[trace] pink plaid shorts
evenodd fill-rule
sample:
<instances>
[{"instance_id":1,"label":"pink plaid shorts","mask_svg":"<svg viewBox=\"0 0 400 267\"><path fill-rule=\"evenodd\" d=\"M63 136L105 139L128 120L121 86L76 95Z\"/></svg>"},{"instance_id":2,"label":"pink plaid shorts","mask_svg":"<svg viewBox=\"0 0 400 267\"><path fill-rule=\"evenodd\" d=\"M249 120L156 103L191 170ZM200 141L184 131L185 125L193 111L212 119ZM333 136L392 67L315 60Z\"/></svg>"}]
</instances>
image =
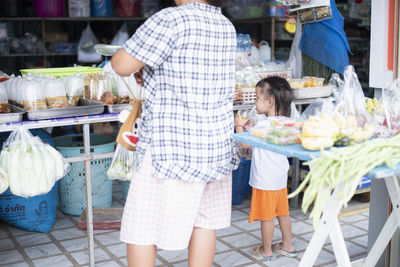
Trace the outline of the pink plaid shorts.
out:
<instances>
[{"instance_id":1,"label":"pink plaid shorts","mask_svg":"<svg viewBox=\"0 0 400 267\"><path fill-rule=\"evenodd\" d=\"M231 204L232 182L231 175L223 180L204 183L190 183L175 179L161 179L152 175L151 149L147 149L141 168L136 172L132 178L123 214L120 236L120 240L129 244L142 245L155 245L159 248L167 250L179 250L187 248L194 227L209 229L222 229L230 226L231 216Z\"/></svg>"}]
</instances>

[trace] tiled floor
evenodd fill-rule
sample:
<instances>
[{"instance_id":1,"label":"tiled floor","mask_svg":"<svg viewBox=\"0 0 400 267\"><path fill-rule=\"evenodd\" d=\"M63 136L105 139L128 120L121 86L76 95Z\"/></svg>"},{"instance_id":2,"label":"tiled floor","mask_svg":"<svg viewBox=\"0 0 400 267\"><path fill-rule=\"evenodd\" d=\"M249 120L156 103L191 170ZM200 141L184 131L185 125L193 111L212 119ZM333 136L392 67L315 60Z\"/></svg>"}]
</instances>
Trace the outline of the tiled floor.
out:
<instances>
[{"instance_id":1,"label":"tiled floor","mask_svg":"<svg viewBox=\"0 0 400 267\"><path fill-rule=\"evenodd\" d=\"M28 232L5 224L0 223L0 266L56 266L60 267L69 266L88 266L88 257L86 231L78 230L76 226L77 216L68 216L58 211L56 223L54 229L47 234L41 233ZM258 261L250 255L250 249L256 244L261 243L261 237L259 229L259 223L247 223L250 200L245 200L241 205L233 206L232 211L232 226L226 229L217 231L217 247L214 262L214 266L226 267L231 266L286 266L297 266L313 233L311 222L299 209L291 211L294 245L299 254L296 258L291 258L280 256L273 262L266 262ZM96 266L127 266L125 245L119 241L119 230L95 230L95 254ZM367 248L368 212L341 218L342 228L348 250L352 260L365 257ZM156 266L167 266L182 267L187 266L187 251L158 251ZM335 258L329 239L324 246L316 262L316 266L336 266ZM120 184L114 183L113 207L123 207L123 202ZM277 226L273 241L279 241L281 237Z\"/></svg>"}]
</instances>

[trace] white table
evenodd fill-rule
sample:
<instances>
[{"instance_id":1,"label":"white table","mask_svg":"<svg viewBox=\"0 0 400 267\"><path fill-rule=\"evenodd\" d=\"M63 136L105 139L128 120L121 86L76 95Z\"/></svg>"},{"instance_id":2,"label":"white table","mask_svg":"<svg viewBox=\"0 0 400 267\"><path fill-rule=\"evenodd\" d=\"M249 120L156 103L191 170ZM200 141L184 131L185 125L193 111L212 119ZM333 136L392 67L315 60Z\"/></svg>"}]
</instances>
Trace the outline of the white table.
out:
<instances>
[{"instance_id":1,"label":"white table","mask_svg":"<svg viewBox=\"0 0 400 267\"><path fill-rule=\"evenodd\" d=\"M95 159L108 158L113 157L114 152L90 155L90 132L89 125L93 123L106 122L118 121L118 114L102 114L98 115L92 115L80 117L76 117L56 119L33 121L24 121L17 123L0 124L0 132L5 132L14 130L21 126L27 129L32 129L63 126L74 125L83 125L83 132L84 152L83 156L65 158L69 162L75 162L84 161L85 163L86 196L87 204L86 214L87 222L87 231L89 254L89 266L93 267L95 263L94 256L94 244L93 221L92 193L91 184L91 174L90 161Z\"/></svg>"},{"instance_id":2,"label":"white table","mask_svg":"<svg viewBox=\"0 0 400 267\"><path fill-rule=\"evenodd\" d=\"M395 169L391 169L385 166L381 166L374 169L366 175L372 179L384 179L393 205L393 211L383 228L368 255L364 260L351 263L341 229L338 217L340 211L344 203L344 199L335 199L335 192L329 197L324 206L322 216L316 229L298 266L301 267L308 267L313 266L320 252L327 237L330 237L338 266L342 267L355 266L363 266L370 267L375 266L390 240L393 236L396 230L400 228L400 188L396 176L400 171L400 162ZM290 157L296 157L302 160L308 161L313 157L319 157L319 152L305 150L299 145L278 146L266 142L262 139L252 136L248 133L239 133L234 135L235 140L252 146L256 146L265 149ZM343 184L340 184L337 191L343 190Z\"/></svg>"}]
</instances>

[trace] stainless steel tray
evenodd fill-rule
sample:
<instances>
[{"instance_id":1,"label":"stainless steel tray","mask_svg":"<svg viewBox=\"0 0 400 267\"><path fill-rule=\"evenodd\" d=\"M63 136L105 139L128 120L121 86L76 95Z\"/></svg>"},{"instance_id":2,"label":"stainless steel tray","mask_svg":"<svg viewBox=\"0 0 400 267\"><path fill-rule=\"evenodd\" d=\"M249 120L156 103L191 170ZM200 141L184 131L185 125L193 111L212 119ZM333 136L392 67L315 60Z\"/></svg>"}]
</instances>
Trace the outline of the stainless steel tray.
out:
<instances>
[{"instance_id":1,"label":"stainless steel tray","mask_svg":"<svg viewBox=\"0 0 400 267\"><path fill-rule=\"evenodd\" d=\"M71 117L79 116L94 115L103 113L104 111L105 104L101 102L90 100L84 99L80 99L77 107L72 107L52 109L38 110L30 111L26 111L26 118L29 120L38 120L58 118Z\"/></svg>"},{"instance_id":2,"label":"stainless steel tray","mask_svg":"<svg viewBox=\"0 0 400 267\"><path fill-rule=\"evenodd\" d=\"M128 110L130 111L132 107L132 104L128 103L126 104L120 104L110 105L106 105L107 112L110 113L119 113L123 110Z\"/></svg>"},{"instance_id":3,"label":"stainless steel tray","mask_svg":"<svg viewBox=\"0 0 400 267\"><path fill-rule=\"evenodd\" d=\"M24 110L19 108L9 104L11 112L9 113L0 113L0 124L9 123L18 122L22 121L25 111Z\"/></svg>"}]
</instances>

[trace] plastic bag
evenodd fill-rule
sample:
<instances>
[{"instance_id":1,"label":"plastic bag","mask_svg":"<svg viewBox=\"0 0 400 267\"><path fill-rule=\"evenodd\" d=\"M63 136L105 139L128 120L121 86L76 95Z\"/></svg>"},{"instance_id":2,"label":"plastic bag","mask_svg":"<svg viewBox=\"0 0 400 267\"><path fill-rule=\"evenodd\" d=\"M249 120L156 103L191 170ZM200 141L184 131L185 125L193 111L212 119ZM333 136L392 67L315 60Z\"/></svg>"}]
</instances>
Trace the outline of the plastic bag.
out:
<instances>
[{"instance_id":1,"label":"plastic bag","mask_svg":"<svg viewBox=\"0 0 400 267\"><path fill-rule=\"evenodd\" d=\"M260 42L259 51L262 62L272 61L271 60L271 49L267 41L262 41Z\"/></svg>"},{"instance_id":2,"label":"plastic bag","mask_svg":"<svg viewBox=\"0 0 400 267\"><path fill-rule=\"evenodd\" d=\"M334 113L339 114L346 118L349 116L354 116L356 121L357 125L362 127L366 124L371 123L372 119L366 108L364 94L356 73L355 72L353 66L350 65L345 68L344 75L344 79L342 82L339 77L335 76L339 86L339 91Z\"/></svg>"},{"instance_id":3,"label":"plastic bag","mask_svg":"<svg viewBox=\"0 0 400 267\"><path fill-rule=\"evenodd\" d=\"M296 121L300 121L300 116L301 118L300 112L298 111L294 102L291 102L291 107L290 118Z\"/></svg>"},{"instance_id":4,"label":"plastic bag","mask_svg":"<svg viewBox=\"0 0 400 267\"><path fill-rule=\"evenodd\" d=\"M82 34L78 43L78 61L81 62L87 63L100 62L102 59L102 55L99 54L95 51L94 46L99 43L97 38L96 38L89 25L89 23L86 28L83 30Z\"/></svg>"},{"instance_id":5,"label":"plastic bag","mask_svg":"<svg viewBox=\"0 0 400 267\"><path fill-rule=\"evenodd\" d=\"M35 137L27 130L21 127L12 132L4 144L0 156L0 164L8 176L10 189L14 195L25 197L29 197L44 194L50 191L57 180L61 179L69 171L69 165L60 153L51 146L42 142L39 137Z\"/></svg>"},{"instance_id":6,"label":"plastic bag","mask_svg":"<svg viewBox=\"0 0 400 267\"><path fill-rule=\"evenodd\" d=\"M292 77L295 78L301 78L302 76L302 55L300 50L299 47L300 39L301 41L302 29L301 24L300 24L298 19L297 18L296 28L296 32L294 38L292 42L289 59L287 63L287 68L291 69L293 71L292 73Z\"/></svg>"},{"instance_id":7,"label":"plastic bag","mask_svg":"<svg viewBox=\"0 0 400 267\"><path fill-rule=\"evenodd\" d=\"M333 99L330 98L326 99L320 98L316 98L318 99L313 100L303 112L299 117L299 121L306 121L311 116L318 116L322 113L327 113L325 114L333 115L335 107L333 103Z\"/></svg>"},{"instance_id":8,"label":"plastic bag","mask_svg":"<svg viewBox=\"0 0 400 267\"><path fill-rule=\"evenodd\" d=\"M68 107L68 103L67 101L66 94L63 82L53 77L47 81L45 89L46 94L45 96L46 104L49 109L58 108L63 108Z\"/></svg>"},{"instance_id":9,"label":"plastic bag","mask_svg":"<svg viewBox=\"0 0 400 267\"><path fill-rule=\"evenodd\" d=\"M120 45L122 46L129 38L129 36L127 28L127 24L125 22L116 34L113 39L111 43L111 45Z\"/></svg>"},{"instance_id":10,"label":"plastic bag","mask_svg":"<svg viewBox=\"0 0 400 267\"><path fill-rule=\"evenodd\" d=\"M383 88L381 101L377 105L372 115L373 115L376 129L375 134L379 137L389 137L395 135L400 132L400 80L396 79L388 88Z\"/></svg>"},{"instance_id":11,"label":"plastic bag","mask_svg":"<svg viewBox=\"0 0 400 267\"><path fill-rule=\"evenodd\" d=\"M109 179L117 179L125 181L130 181L134 172L135 168L134 168L137 157L136 151L132 151L119 144L118 144L110 167L107 172Z\"/></svg>"},{"instance_id":12,"label":"plastic bag","mask_svg":"<svg viewBox=\"0 0 400 267\"><path fill-rule=\"evenodd\" d=\"M47 109L47 107L43 93L43 89L40 83L40 82L37 81L33 79L31 80L27 78L25 78L21 80L20 85L20 91L19 89L20 95L21 93L20 100L22 97L22 104L24 109L29 111ZM17 99L18 104L21 101Z\"/></svg>"},{"instance_id":13,"label":"plastic bag","mask_svg":"<svg viewBox=\"0 0 400 267\"><path fill-rule=\"evenodd\" d=\"M262 59L258 48L253 44L251 47L251 52L248 59L250 64L253 65L261 65L263 64L263 60Z\"/></svg>"},{"instance_id":14,"label":"plastic bag","mask_svg":"<svg viewBox=\"0 0 400 267\"><path fill-rule=\"evenodd\" d=\"M77 74L77 75L68 76L65 80L65 88L68 104L70 106L77 106L80 98L83 97L84 88L85 84L84 83L84 79L81 74Z\"/></svg>"},{"instance_id":15,"label":"plastic bag","mask_svg":"<svg viewBox=\"0 0 400 267\"><path fill-rule=\"evenodd\" d=\"M7 94L6 87L0 81L0 113L8 113L10 112L10 108L9 107Z\"/></svg>"},{"instance_id":16,"label":"plastic bag","mask_svg":"<svg viewBox=\"0 0 400 267\"><path fill-rule=\"evenodd\" d=\"M112 105L116 100L113 93L113 77L107 73L103 72L104 73L100 73L90 74L85 77L85 87L84 98L99 101Z\"/></svg>"}]
</instances>

